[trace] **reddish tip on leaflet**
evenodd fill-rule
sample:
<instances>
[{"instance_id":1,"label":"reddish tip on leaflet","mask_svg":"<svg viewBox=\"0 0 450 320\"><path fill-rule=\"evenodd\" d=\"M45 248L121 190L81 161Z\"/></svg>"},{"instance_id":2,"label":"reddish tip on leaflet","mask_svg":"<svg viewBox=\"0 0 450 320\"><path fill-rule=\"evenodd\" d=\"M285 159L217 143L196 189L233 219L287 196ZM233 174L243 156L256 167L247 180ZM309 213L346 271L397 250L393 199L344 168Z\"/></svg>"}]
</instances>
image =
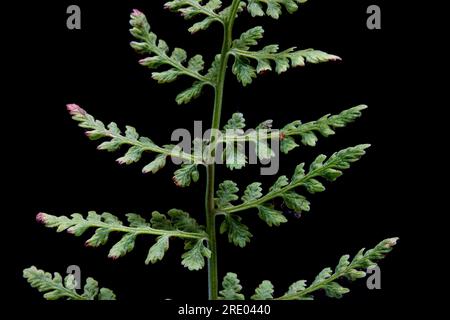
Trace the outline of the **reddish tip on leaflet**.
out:
<instances>
[{"instance_id":1,"label":"reddish tip on leaflet","mask_svg":"<svg viewBox=\"0 0 450 320\"><path fill-rule=\"evenodd\" d=\"M75 231L71 228L70 228L66 230L67 233L73 235L75 234Z\"/></svg>"},{"instance_id":2,"label":"reddish tip on leaflet","mask_svg":"<svg viewBox=\"0 0 450 320\"><path fill-rule=\"evenodd\" d=\"M41 212L37 214L36 217L36 221L39 223L45 224L46 222L46 214Z\"/></svg>"},{"instance_id":3,"label":"reddish tip on leaflet","mask_svg":"<svg viewBox=\"0 0 450 320\"><path fill-rule=\"evenodd\" d=\"M107 257L113 260L117 260L119 257L114 255L113 256L109 256Z\"/></svg>"},{"instance_id":4,"label":"reddish tip on leaflet","mask_svg":"<svg viewBox=\"0 0 450 320\"><path fill-rule=\"evenodd\" d=\"M339 56L333 55L332 54L332 58L329 60L336 61L342 61L342 60Z\"/></svg>"},{"instance_id":5,"label":"reddish tip on leaflet","mask_svg":"<svg viewBox=\"0 0 450 320\"><path fill-rule=\"evenodd\" d=\"M172 179L174 183L177 187L180 187L181 185L181 183L177 180L175 176L172 178Z\"/></svg>"},{"instance_id":6,"label":"reddish tip on leaflet","mask_svg":"<svg viewBox=\"0 0 450 320\"><path fill-rule=\"evenodd\" d=\"M85 115L86 113L86 111L76 104L68 104L66 105L67 109L71 115Z\"/></svg>"},{"instance_id":7,"label":"reddish tip on leaflet","mask_svg":"<svg viewBox=\"0 0 450 320\"><path fill-rule=\"evenodd\" d=\"M281 141L285 139L286 136L285 135L282 131L280 134L280 139Z\"/></svg>"},{"instance_id":8,"label":"reddish tip on leaflet","mask_svg":"<svg viewBox=\"0 0 450 320\"><path fill-rule=\"evenodd\" d=\"M140 10L136 9L133 9L132 14L134 16L139 16L143 14Z\"/></svg>"}]
</instances>

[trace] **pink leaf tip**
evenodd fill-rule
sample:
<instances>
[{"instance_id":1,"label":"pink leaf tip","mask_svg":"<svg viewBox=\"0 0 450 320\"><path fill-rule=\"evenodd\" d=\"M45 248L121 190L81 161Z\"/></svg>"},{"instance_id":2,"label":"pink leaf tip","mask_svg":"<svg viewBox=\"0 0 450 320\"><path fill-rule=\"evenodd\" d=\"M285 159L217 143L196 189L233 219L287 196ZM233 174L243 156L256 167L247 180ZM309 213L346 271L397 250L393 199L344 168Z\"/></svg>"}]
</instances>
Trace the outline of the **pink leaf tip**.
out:
<instances>
[{"instance_id":1,"label":"pink leaf tip","mask_svg":"<svg viewBox=\"0 0 450 320\"><path fill-rule=\"evenodd\" d=\"M39 223L45 224L46 222L46 214L41 212L37 214L36 217L36 221Z\"/></svg>"},{"instance_id":2,"label":"pink leaf tip","mask_svg":"<svg viewBox=\"0 0 450 320\"><path fill-rule=\"evenodd\" d=\"M177 187L181 187L181 182L174 176L172 179L174 183Z\"/></svg>"},{"instance_id":3,"label":"pink leaf tip","mask_svg":"<svg viewBox=\"0 0 450 320\"><path fill-rule=\"evenodd\" d=\"M67 104L67 109L71 115L85 115L86 113L86 111L76 104Z\"/></svg>"},{"instance_id":4,"label":"pink leaf tip","mask_svg":"<svg viewBox=\"0 0 450 320\"><path fill-rule=\"evenodd\" d=\"M334 61L342 61L342 58L338 56L334 55L331 55L331 60Z\"/></svg>"},{"instance_id":5,"label":"pink leaf tip","mask_svg":"<svg viewBox=\"0 0 450 320\"><path fill-rule=\"evenodd\" d=\"M143 14L140 10L136 9L133 9L132 14L132 16L137 17L143 15Z\"/></svg>"}]
</instances>

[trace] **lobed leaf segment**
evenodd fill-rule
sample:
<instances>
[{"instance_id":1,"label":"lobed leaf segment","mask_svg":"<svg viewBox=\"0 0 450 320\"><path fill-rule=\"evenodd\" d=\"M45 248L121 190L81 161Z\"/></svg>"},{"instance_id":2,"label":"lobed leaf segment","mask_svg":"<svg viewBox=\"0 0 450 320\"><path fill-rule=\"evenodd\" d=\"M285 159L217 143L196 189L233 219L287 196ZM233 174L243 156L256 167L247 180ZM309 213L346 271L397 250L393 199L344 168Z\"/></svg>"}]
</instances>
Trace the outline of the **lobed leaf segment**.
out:
<instances>
[{"instance_id":1,"label":"lobed leaf segment","mask_svg":"<svg viewBox=\"0 0 450 320\"><path fill-rule=\"evenodd\" d=\"M220 184L215 197L217 212L225 217L220 228L221 233L227 233L229 241L237 246L243 247L249 242L252 235L247 226L241 222L242 218L236 213L251 209L257 209L259 217L271 227L288 221L282 211L274 207L270 202L276 198L281 198L284 206L298 214L310 211L310 203L304 195L297 193L296 189L301 187L311 194L325 191L325 187L319 178L332 182L343 174L342 170L349 169L351 164L359 160L364 154L369 145L365 144L344 149L335 153L328 158L324 155L320 155L306 168L304 163L298 164L291 178L280 176L264 195L262 191L261 183L255 182L247 186L238 204L234 204L240 198L237 194L239 190L235 182L227 180Z\"/></svg>"},{"instance_id":2,"label":"lobed leaf segment","mask_svg":"<svg viewBox=\"0 0 450 320\"><path fill-rule=\"evenodd\" d=\"M384 240L370 250L361 249L350 261L350 255L343 255L334 269L328 267L323 269L309 286L306 280L300 280L293 283L283 295L276 297L274 295L275 290L273 284L267 280L263 281L256 289L254 293L251 297L252 300L313 300L315 291L323 290L328 297L340 299L345 294L351 291L347 288L343 287L338 281L344 278L351 282L365 277L367 268L376 266L378 261L384 258L386 254L390 252L397 242L399 238L390 238ZM236 273L227 273L222 283L223 289L220 293L221 299L226 300L244 300L245 296L241 293L242 287Z\"/></svg>"},{"instance_id":3,"label":"lobed leaf segment","mask_svg":"<svg viewBox=\"0 0 450 320\"><path fill-rule=\"evenodd\" d=\"M38 269L34 266L32 266L23 270L23 276L33 288L36 288L39 292L44 293L44 298L48 300L56 300L60 299L73 300L116 300L116 297L113 291L107 288L99 288L98 283L96 280L90 277L86 279L86 283L82 293L78 293L76 289L77 284L73 274L69 274L63 279L61 275L56 272L53 274Z\"/></svg>"},{"instance_id":4,"label":"lobed leaf segment","mask_svg":"<svg viewBox=\"0 0 450 320\"><path fill-rule=\"evenodd\" d=\"M126 255L134 249L136 237L146 235L156 236L156 241L149 249L145 264L154 263L162 260L169 247L169 241L174 238L179 238L185 241L185 252L182 256L182 265L191 270L200 270L205 266L205 258L210 257L210 250L204 245L208 238L203 226L199 225L188 213L178 209L168 210L167 216L154 210L149 221L137 214L133 213L126 214L128 225L124 225L120 219L110 213L106 212L99 215L94 211L90 211L86 217L74 212L70 217L62 216L55 216L44 213L39 213L36 218L38 222L42 223L49 228L55 228L57 232L65 231L76 236L80 236L90 229L94 229L95 233L84 243L88 247L98 247L106 244L111 233L122 233L121 239L112 246L107 257L115 260Z\"/></svg>"}]
</instances>

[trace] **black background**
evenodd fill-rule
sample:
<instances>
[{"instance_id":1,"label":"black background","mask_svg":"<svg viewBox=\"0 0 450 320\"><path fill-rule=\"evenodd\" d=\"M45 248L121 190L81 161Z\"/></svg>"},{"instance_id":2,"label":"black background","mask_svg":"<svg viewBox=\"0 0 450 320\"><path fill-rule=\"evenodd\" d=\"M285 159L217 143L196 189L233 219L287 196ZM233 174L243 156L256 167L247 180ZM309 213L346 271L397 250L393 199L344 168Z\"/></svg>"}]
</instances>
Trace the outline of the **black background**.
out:
<instances>
[{"instance_id":1,"label":"black background","mask_svg":"<svg viewBox=\"0 0 450 320\"><path fill-rule=\"evenodd\" d=\"M103 286L113 289L122 302L155 303L168 297L177 301L207 300L206 270L191 273L180 265L181 242L173 241L165 259L156 265L146 266L144 260L153 239L143 237L138 239L135 250L117 261L108 260L107 253L115 237L104 248L88 249L82 245L87 236L80 238L54 232L34 222L35 214L40 211L61 215L92 210L111 212L122 217L129 211L149 215L154 209L163 212L173 207L183 209L203 223L204 170L200 182L186 189L179 189L170 181L175 167L171 164L155 175L141 175L142 163L121 168L114 160L120 155L96 151L96 142L90 142L67 114L64 104L77 103L103 122L116 121L120 126L131 125L160 145L169 142L171 132L177 128L193 129L193 120L202 120L207 128L210 123L213 93L209 90L199 99L186 106L177 106L174 100L176 94L191 82L188 78L169 85L159 85L151 79L151 72L137 64L139 56L127 45L132 39L128 32L129 13L135 7L146 14L155 33L172 47L185 48L190 56L200 52L208 62L220 49L222 33L219 24L192 36L187 31L187 24L181 17L162 9L163 1L128 1L124 2L90 1L49 1L26 5L26 12L16 8L10 27L16 35L12 41L19 60L12 81L23 91L14 95L15 135L21 145L12 157L19 170L9 189L12 195L21 194L20 198L9 197L15 209L13 220L20 226L21 236L10 236L14 242L13 275L14 297L37 305L43 298L21 278L22 269L33 264L44 270L64 273L68 265L79 265L84 276L93 276ZM386 1L336 1L314 0L307 3L294 15L283 14L278 21L267 18L252 18L245 12L236 21L235 36L255 25L263 25L266 32L262 44L279 43L281 47L315 48L339 55L344 61L291 70L280 76L273 73L258 77L252 85L242 89L230 72L226 85L223 121L236 111L243 112L250 127L266 119L274 119L275 127L297 119L308 121L360 104L369 104L369 109L361 119L329 138L321 138L316 148L302 147L281 158L280 174L290 175L297 163L310 161L320 153L330 154L336 150L362 143L372 143L369 153L334 183L327 185L327 191L311 197L312 211L278 228L269 228L250 211L243 215L254 236L251 243L243 249L229 245L225 236L219 236L219 263L221 276L230 271L238 273L248 297L264 278L273 281L277 293L281 293L293 282L300 279L312 279L323 267L335 265L342 254L353 254L362 247L372 247L384 238L400 236L399 246L381 264L383 290L367 290L364 280L349 285L351 292L338 303L318 294L318 303L349 306L356 302L370 307L396 303L399 297L406 294L406 256L410 243L404 202L408 195L399 191L407 182L399 168L406 148L404 131L399 129L399 120L406 107L399 103L401 94L398 88L405 75L404 64L391 54L405 44L406 37L401 31L399 11ZM258 166L249 166L241 172L218 168L217 180L234 179L243 189L249 182L262 181L267 189L275 177L260 177ZM382 30L366 29L366 9L372 3L382 7ZM66 7L78 3L82 12L82 30L66 29Z\"/></svg>"}]
</instances>

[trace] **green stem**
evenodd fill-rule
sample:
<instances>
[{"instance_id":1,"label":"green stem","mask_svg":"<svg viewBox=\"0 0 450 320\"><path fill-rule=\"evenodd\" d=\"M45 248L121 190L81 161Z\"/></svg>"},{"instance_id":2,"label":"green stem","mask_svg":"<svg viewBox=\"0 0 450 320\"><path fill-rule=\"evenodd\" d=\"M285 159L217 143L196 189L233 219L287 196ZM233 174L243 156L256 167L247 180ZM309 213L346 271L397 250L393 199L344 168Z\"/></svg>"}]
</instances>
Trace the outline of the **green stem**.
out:
<instances>
[{"instance_id":1,"label":"green stem","mask_svg":"<svg viewBox=\"0 0 450 320\"><path fill-rule=\"evenodd\" d=\"M60 285L55 283L51 281L46 277L42 275L43 276L38 276L39 280L43 283L45 283L49 288L48 292L52 289L61 292L63 292L65 296L73 300L88 300L88 299L71 290L67 288L62 284Z\"/></svg>"},{"instance_id":2,"label":"green stem","mask_svg":"<svg viewBox=\"0 0 450 320\"><path fill-rule=\"evenodd\" d=\"M216 224L215 217L214 192L215 170L214 164L207 166L207 182L205 199L206 219L208 239L208 245L211 252L211 256L208 260L208 298L211 300L217 300L218 296L218 279L217 256Z\"/></svg>"},{"instance_id":3,"label":"green stem","mask_svg":"<svg viewBox=\"0 0 450 320\"><path fill-rule=\"evenodd\" d=\"M254 51L241 50L241 49L234 48L231 53L234 55L237 55L246 57L254 59L269 59L274 60L278 58L289 58L293 51L294 51L295 47L282 51L283 52L271 53L266 53Z\"/></svg>"},{"instance_id":4,"label":"green stem","mask_svg":"<svg viewBox=\"0 0 450 320\"><path fill-rule=\"evenodd\" d=\"M325 288L327 284L328 284L342 277L352 269L351 267L347 267L344 271L334 274L332 276L321 282L311 286L302 291L298 293L291 294L287 294L273 300L297 300L308 295L309 294L318 290Z\"/></svg>"},{"instance_id":5,"label":"green stem","mask_svg":"<svg viewBox=\"0 0 450 320\"><path fill-rule=\"evenodd\" d=\"M174 237L186 239L206 239L206 234L197 233L185 232L177 230L161 230L148 227L138 227L116 226L112 226L106 223L99 222L97 223L93 223L89 224L89 228L100 228L107 229L111 232L132 233L138 235L153 235Z\"/></svg>"},{"instance_id":6,"label":"green stem","mask_svg":"<svg viewBox=\"0 0 450 320\"><path fill-rule=\"evenodd\" d=\"M208 261L208 295L210 300L218 300L218 274L217 251L216 228L216 213L214 201L215 185L215 163L207 164L207 179L205 199L206 220L208 237L209 240L208 245L211 252L211 257ZM220 59L220 64L218 76L215 88L215 98L211 129L211 134L210 141L213 143L216 139L216 132L220 127L220 123L223 101L224 87L229 55L232 43L232 31L237 12L239 8L240 0L233 0L231 7L230 14L224 22L224 35Z\"/></svg>"},{"instance_id":7,"label":"green stem","mask_svg":"<svg viewBox=\"0 0 450 320\"><path fill-rule=\"evenodd\" d=\"M55 289L65 292L67 297L69 297L73 300L90 300L86 298L64 287L59 287L61 286L56 287L55 285Z\"/></svg>"},{"instance_id":8,"label":"green stem","mask_svg":"<svg viewBox=\"0 0 450 320\"><path fill-rule=\"evenodd\" d=\"M201 163L202 159L193 155L181 151L175 152L169 149L160 147L156 145L150 147L148 144L140 142L139 140L134 140L126 138L120 135L113 134L107 131L107 136L111 138L115 138L122 141L124 145L125 144L133 146L138 146L144 151L158 153L166 155L169 157L177 158L188 161L196 163Z\"/></svg>"},{"instance_id":9,"label":"green stem","mask_svg":"<svg viewBox=\"0 0 450 320\"><path fill-rule=\"evenodd\" d=\"M281 196L289 191L299 187L309 180L315 177L320 176L320 172L324 170L321 168L314 171L305 176L301 179L294 183L282 188L278 191L269 193L262 197L256 200L234 206L227 207L219 210L228 213L233 213L242 211L254 208L267 202L273 199Z\"/></svg>"}]
</instances>

